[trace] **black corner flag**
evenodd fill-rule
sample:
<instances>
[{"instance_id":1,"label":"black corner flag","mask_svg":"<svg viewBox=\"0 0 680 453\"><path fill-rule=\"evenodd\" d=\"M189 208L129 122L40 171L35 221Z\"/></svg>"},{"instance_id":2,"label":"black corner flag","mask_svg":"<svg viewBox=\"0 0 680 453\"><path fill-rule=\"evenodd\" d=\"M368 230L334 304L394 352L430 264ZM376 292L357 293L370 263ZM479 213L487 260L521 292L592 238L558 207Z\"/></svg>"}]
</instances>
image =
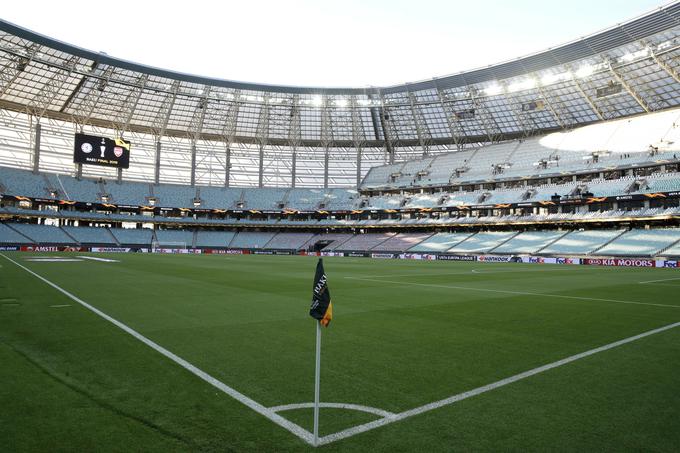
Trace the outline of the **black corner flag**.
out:
<instances>
[{"instance_id":1,"label":"black corner flag","mask_svg":"<svg viewBox=\"0 0 680 453\"><path fill-rule=\"evenodd\" d=\"M332 306L331 299L327 283L327 277L324 270L322 259L320 258L317 264L313 288L313 298L310 310L310 316L318 320L321 325L327 327L332 319Z\"/></svg>"}]
</instances>

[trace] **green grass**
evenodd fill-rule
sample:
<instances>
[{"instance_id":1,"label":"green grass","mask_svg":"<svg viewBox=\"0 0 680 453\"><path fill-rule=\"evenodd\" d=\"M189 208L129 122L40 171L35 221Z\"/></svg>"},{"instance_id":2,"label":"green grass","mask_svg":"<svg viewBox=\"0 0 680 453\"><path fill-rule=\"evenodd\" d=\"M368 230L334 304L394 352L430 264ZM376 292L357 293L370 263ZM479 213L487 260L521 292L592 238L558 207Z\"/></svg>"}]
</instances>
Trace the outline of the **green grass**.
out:
<instances>
[{"instance_id":1,"label":"green grass","mask_svg":"<svg viewBox=\"0 0 680 453\"><path fill-rule=\"evenodd\" d=\"M680 277L677 269L652 269L325 258L335 317L322 339L322 401L360 404L399 413L599 346L680 321L680 279L645 285L639 281ZM0 449L11 451L313 451L306 443L218 390L0 256ZM121 260L117 263L92 262L46 263L25 261L32 254L4 253L266 407L313 401L314 323L308 314L315 259L306 257L260 256L99 255ZM680 441L680 328L675 328L595 355L460 402L321 447L329 451L499 451L553 450L676 451ZM326 408L320 412L322 436L377 419L373 414ZM281 415L311 431L312 410L281 411ZM581 297L586 299L520 294L516 292ZM621 300L670 306L626 304Z\"/></svg>"}]
</instances>

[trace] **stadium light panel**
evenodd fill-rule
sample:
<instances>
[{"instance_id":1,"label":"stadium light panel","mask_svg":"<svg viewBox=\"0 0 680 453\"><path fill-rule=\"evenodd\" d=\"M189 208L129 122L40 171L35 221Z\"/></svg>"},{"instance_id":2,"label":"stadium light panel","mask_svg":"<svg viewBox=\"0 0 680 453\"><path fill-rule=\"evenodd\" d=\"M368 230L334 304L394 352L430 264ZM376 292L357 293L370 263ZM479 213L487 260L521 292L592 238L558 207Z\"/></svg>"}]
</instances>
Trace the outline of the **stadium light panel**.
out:
<instances>
[{"instance_id":1,"label":"stadium light panel","mask_svg":"<svg viewBox=\"0 0 680 453\"><path fill-rule=\"evenodd\" d=\"M541 85L550 85L559 82L568 80L572 77L570 72L562 72L564 73L545 74L541 79Z\"/></svg>"},{"instance_id":2,"label":"stadium light panel","mask_svg":"<svg viewBox=\"0 0 680 453\"><path fill-rule=\"evenodd\" d=\"M502 86L500 85L497 82L483 89L484 93L487 95L492 96L500 94L503 90Z\"/></svg>"},{"instance_id":3,"label":"stadium light panel","mask_svg":"<svg viewBox=\"0 0 680 453\"><path fill-rule=\"evenodd\" d=\"M575 73L577 77L582 78L588 77L594 73L594 69L593 66L587 64L582 66Z\"/></svg>"},{"instance_id":4,"label":"stadium light panel","mask_svg":"<svg viewBox=\"0 0 680 453\"><path fill-rule=\"evenodd\" d=\"M321 107L323 104L323 99L321 95L316 95L312 98L311 102L313 106L317 107Z\"/></svg>"},{"instance_id":5,"label":"stadium light panel","mask_svg":"<svg viewBox=\"0 0 680 453\"><path fill-rule=\"evenodd\" d=\"M532 89L537 85L535 79L530 78L514 83L508 86L508 92L514 92Z\"/></svg>"}]
</instances>

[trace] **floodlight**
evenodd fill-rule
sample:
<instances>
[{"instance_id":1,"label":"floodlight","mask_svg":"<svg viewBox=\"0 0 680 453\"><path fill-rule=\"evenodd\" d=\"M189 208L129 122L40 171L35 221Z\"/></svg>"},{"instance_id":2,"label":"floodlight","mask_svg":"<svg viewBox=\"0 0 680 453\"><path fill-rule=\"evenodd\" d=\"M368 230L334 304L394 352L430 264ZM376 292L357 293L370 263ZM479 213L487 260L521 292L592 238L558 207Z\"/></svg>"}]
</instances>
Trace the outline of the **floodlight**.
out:
<instances>
[{"instance_id":1,"label":"floodlight","mask_svg":"<svg viewBox=\"0 0 680 453\"><path fill-rule=\"evenodd\" d=\"M575 72L575 73L577 77L582 78L588 77L594 73L594 67L590 65L586 64L582 66Z\"/></svg>"},{"instance_id":2,"label":"floodlight","mask_svg":"<svg viewBox=\"0 0 680 453\"><path fill-rule=\"evenodd\" d=\"M503 90L503 88L496 82L493 83L493 84L483 89L484 93L490 96L492 96L500 94Z\"/></svg>"}]
</instances>

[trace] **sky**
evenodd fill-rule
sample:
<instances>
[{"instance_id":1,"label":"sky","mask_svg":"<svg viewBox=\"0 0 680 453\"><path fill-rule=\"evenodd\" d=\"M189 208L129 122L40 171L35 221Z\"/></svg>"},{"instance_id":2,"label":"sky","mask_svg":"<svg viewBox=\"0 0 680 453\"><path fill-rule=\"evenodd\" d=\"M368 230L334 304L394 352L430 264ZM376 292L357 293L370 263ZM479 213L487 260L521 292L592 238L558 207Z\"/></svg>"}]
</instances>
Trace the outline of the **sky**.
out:
<instances>
[{"instance_id":1,"label":"sky","mask_svg":"<svg viewBox=\"0 0 680 453\"><path fill-rule=\"evenodd\" d=\"M62 41L119 58L171 70L223 79L283 85L341 87L387 86L433 78L489 65L547 49L615 25L669 3L658 0L477 0L471 1L447 0L253 0L243 1L213 0L171 1L117 0L110 2L92 0L26 1L11 0L3 4L0 17L5 20Z\"/></svg>"}]
</instances>

